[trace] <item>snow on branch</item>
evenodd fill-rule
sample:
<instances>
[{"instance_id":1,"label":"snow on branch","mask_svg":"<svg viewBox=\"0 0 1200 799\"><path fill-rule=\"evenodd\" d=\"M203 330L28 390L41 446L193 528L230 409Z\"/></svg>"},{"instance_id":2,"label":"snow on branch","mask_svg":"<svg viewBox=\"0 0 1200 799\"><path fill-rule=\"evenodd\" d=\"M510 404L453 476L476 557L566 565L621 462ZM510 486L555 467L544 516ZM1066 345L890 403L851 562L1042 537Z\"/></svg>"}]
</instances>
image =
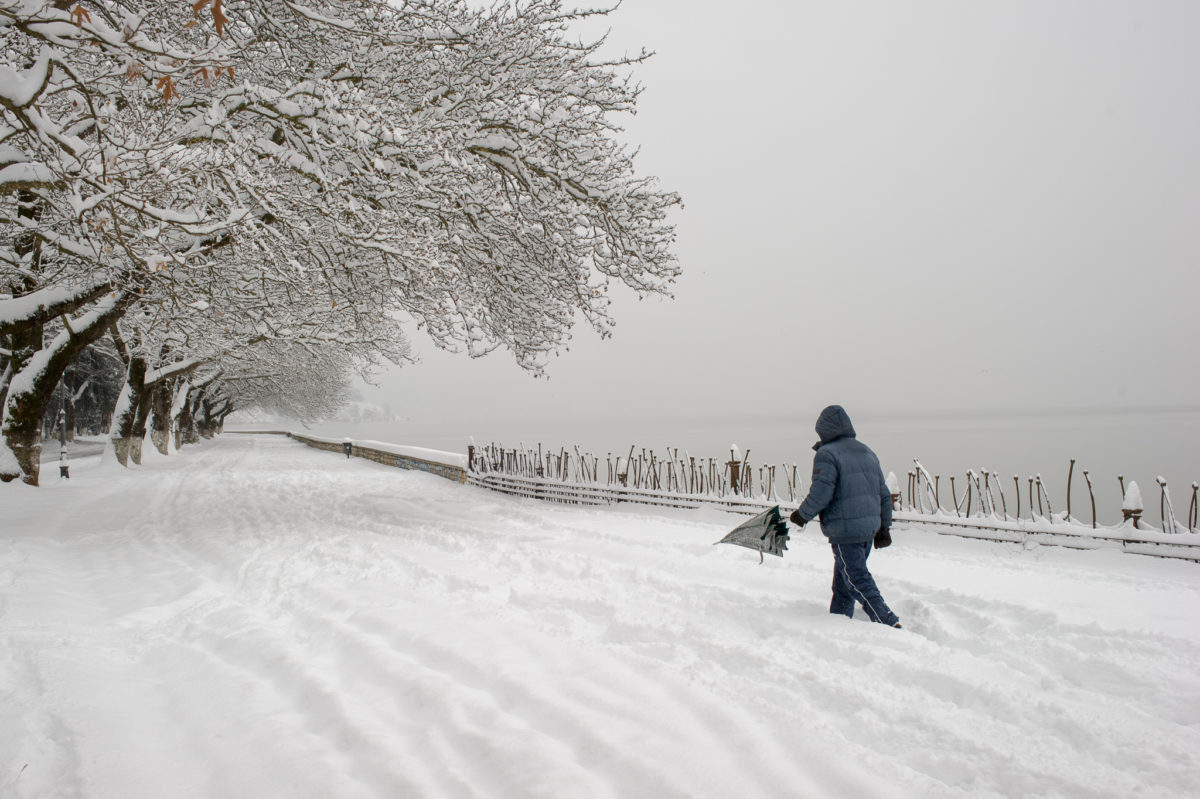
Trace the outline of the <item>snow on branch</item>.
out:
<instances>
[{"instance_id":1,"label":"snow on branch","mask_svg":"<svg viewBox=\"0 0 1200 799\"><path fill-rule=\"evenodd\" d=\"M0 301L0 323L12 330L52 312L88 314L108 290L132 298L120 321L134 354L159 371L174 363L209 359L223 366L255 348L290 345L287 357L330 359L329 374L407 358L410 329L422 331L439 346L477 356L504 347L519 365L536 373L569 342L580 317L603 337L611 330L609 285L666 295L679 272L670 213L681 199L634 169L633 157L616 139L618 115L634 110L640 90L612 64L588 63L595 50L571 41L572 22L608 9L566 10L559 0L504 0L485 6L463 0L381 3L370 0L249 0L222 6L140 0L122 7L86 5L79 12L34 0L0 0L0 29L7 51L0 75L0 284L21 295ZM253 397L296 390L297 382L277 381Z\"/></svg>"},{"instance_id":2,"label":"snow on branch","mask_svg":"<svg viewBox=\"0 0 1200 799\"><path fill-rule=\"evenodd\" d=\"M5 66L0 66L0 105L12 111L23 109L33 104L47 87L53 58L53 51L48 48L43 48L32 66L19 72Z\"/></svg>"}]
</instances>

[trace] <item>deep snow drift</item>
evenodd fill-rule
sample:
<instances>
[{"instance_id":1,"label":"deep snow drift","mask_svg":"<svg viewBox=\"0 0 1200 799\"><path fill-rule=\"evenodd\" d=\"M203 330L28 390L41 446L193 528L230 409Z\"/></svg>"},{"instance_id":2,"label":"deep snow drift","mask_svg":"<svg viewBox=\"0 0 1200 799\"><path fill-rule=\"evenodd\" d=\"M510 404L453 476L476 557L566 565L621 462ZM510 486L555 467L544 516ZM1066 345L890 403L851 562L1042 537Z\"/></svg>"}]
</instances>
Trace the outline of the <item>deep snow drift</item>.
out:
<instances>
[{"instance_id":1,"label":"deep snow drift","mask_svg":"<svg viewBox=\"0 0 1200 799\"><path fill-rule=\"evenodd\" d=\"M20 797L819 797L1144 797L1200 796L1200 565L1117 553L1030 549L897 529L894 546L870 558L878 581L907 628L899 631L827 615L830 554L816 531L800 533L782 560L712 543L742 519L713 511L571 508L500 496L433 477L312 450L279 437L229 435L130 471L83 461L66 481L46 473L43 489L0 485L0 795Z\"/></svg>"}]
</instances>

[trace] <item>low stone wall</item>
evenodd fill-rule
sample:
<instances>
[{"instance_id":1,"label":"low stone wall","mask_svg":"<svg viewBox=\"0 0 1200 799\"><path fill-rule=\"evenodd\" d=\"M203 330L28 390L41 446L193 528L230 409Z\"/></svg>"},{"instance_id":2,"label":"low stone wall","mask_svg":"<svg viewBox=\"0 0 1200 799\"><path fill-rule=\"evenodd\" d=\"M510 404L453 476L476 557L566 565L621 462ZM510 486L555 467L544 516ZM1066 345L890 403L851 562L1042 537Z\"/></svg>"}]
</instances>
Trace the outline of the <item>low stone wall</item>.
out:
<instances>
[{"instance_id":1,"label":"low stone wall","mask_svg":"<svg viewBox=\"0 0 1200 799\"><path fill-rule=\"evenodd\" d=\"M350 455L367 459L388 466L428 473L464 484L467 480L467 470L459 465L416 456L410 452L397 452L381 446L368 446L363 443L350 440ZM344 455L346 441L306 436L294 433L287 433L288 437L314 448ZM460 457L447 452L445 460L458 460Z\"/></svg>"}]
</instances>

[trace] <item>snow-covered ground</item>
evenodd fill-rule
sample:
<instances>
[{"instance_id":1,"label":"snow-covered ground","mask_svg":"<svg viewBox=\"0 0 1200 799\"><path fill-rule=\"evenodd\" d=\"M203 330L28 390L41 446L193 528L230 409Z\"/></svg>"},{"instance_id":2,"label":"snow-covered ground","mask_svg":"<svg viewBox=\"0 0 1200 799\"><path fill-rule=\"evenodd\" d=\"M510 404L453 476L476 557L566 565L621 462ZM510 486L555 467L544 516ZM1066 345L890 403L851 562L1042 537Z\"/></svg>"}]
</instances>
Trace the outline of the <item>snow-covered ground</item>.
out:
<instances>
[{"instance_id":1,"label":"snow-covered ground","mask_svg":"<svg viewBox=\"0 0 1200 799\"><path fill-rule=\"evenodd\" d=\"M872 555L873 570L906 629L896 630L826 614L831 557L816 531L799 534L782 560L712 543L741 519L713 511L571 508L500 496L433 477L312 450L280 437L227 435L165 459L148 449L146 466L128 471L86 459L73 465L69 482L46 472L43 488L0 486L0 796L11 797L846 797L1200 797L1200 565L1116 553L1033 549L898 530L893 548Z\"/></svg>"}]
</instances>

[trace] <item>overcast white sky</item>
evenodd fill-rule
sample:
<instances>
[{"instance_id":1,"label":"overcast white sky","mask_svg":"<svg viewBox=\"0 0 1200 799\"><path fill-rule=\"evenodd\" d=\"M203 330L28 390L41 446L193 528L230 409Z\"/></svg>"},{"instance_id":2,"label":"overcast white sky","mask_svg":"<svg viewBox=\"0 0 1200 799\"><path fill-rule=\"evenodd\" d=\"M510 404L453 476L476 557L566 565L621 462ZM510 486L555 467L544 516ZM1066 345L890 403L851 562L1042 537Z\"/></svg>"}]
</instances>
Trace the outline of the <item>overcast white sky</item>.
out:
<instances>
[{"instance_id":1,"label":"overcast white sky","mask_svg":"<svg viewBox=\"0 0 1200 799\"><path fill-rule=\"evenodd\" d=\"M819 408L834 401L854 410L960 412L973 409L1200 407L1200 373L1196 352L1200 321L1200 4L1193 0L864 2L629 0L607 20L616 48L658 53L635 73L646 86L638 115L625 120L631 140L640 144L639 168L682 194L686 206L675 215L682 275L672 300L637 301L625 290L614 291L615 335L604 342L584 325L544 380L532 379L501 350L480 361L439 353L417 337L423 362L382 376L383 391L368 394L415 422L471 419L473 431L486 428L488 417L558 420L685 413L700 415L752 410L796 415L808 430Z\"/></svg>"}]
</instances>

